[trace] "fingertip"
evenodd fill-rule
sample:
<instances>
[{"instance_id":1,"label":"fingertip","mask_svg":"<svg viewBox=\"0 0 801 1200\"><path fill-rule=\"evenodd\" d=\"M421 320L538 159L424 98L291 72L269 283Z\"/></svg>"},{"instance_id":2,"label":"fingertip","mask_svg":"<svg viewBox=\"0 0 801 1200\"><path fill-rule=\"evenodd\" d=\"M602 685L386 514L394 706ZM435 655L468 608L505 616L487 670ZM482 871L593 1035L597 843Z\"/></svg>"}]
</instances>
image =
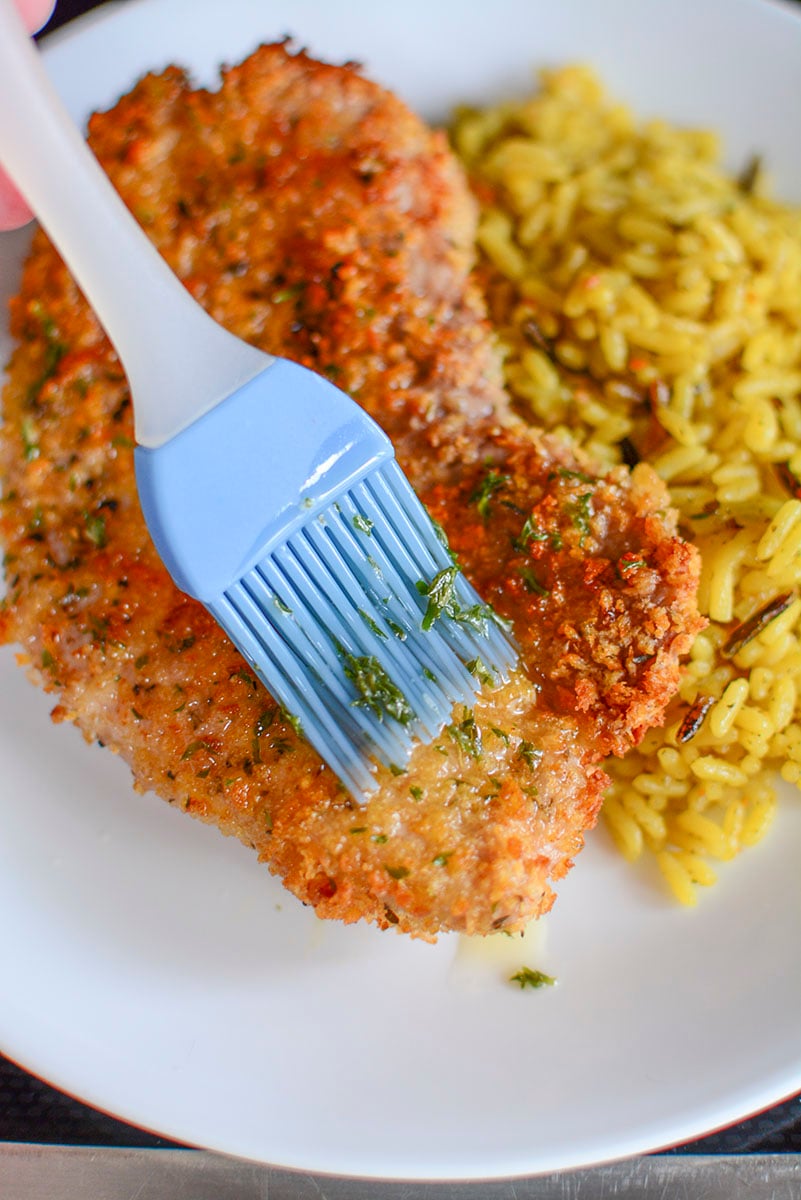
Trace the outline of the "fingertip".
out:
<instances>
[{"instance_id":1,"label":"fingertip","mask_svg":"<svg viewBox=\"0 0 801 1200\"><path fill-rule=\"evenodd\" d=\"M48 22L55 8L55 0L16 0L17 7L28 29L32 32L39 30Z\"/></svg>"},{"instance_id":2,"label":"fingertip","mask_svg":"<svg viewBox=\"0 0 801 1200\"><path fill-rule=\"evenodd\" d=\"M0 178L0 231L10 231L22 227L32 220L33 214L21 196L6 185L5 181Z\"/></svg>"}]
</instances>

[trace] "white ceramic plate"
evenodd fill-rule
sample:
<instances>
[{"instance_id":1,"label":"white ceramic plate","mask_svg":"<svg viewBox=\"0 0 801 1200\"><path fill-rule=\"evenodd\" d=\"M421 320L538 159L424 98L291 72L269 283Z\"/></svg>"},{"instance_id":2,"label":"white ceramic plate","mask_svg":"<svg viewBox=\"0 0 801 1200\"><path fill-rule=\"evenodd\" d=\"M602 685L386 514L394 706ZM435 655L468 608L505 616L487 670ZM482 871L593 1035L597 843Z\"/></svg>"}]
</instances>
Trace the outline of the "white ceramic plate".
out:
<instances>
[{"instance_id":1,"label":"white ceramic plate","mask_svg":"<svg viewBox=\"0 0 801 1200\"><path fill-rule=\"evenodd\" d=\"M28 685L6 648L0 661L0 1047L23 1065L98 1107L178 1139L276 1164L347 1174L429 1179L503 1176L572 1167L668 1145L743 1117L801 1088L801 802L788 795L769 840L724 870L720 884L693 913L675 908L649 877L622 863L599 830L561 891L544 943L505 943L505 961L474 955L448 936L432 947L373 930L326 925L298 905L244 849L149 797L134 796L123 764L48 720L49 700ZM733 166L760 150L785 194L801 201L801 21L788 9L754 0L511 0L402 3L240 0L204 6L193 0L139 0L82 23L52 41L48 66L77 118L112 102L143 70L177 60L207 83L219 61L237 61L257 43L291 31L318 56L357 59L427 116L441 118L457 101L486 101L528 89L535 64L580 59L595 62L613 90L644 112L717 126L726 133ZM520 992L505 980L523 962L559 976L556 989ZM7 291L16 276L20 236L0 240L0 265Z\"/></svg>"}]
</instances>

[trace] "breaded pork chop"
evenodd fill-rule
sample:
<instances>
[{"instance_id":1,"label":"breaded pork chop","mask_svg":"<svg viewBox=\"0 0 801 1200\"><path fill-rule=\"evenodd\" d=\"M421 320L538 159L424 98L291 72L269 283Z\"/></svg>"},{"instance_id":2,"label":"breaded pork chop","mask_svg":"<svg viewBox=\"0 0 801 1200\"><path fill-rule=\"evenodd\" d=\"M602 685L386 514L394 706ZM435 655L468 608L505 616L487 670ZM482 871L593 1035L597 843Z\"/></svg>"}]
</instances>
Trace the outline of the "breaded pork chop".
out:
<instances>
[{"instance_id":1,"label":"breaded pork chop","mask_svg":"<svg viewBox=\"0 0 801 1200\"><path fill-rule=\"evenodd\" d=\"M565 874L597 816L605 777L598 764L607 752L622 753L660 718L699 620L694 601L698 567L695 552L677 537L664 488L647 467L599 479L573 452L516 424L508 410L481 298L470 280L475 211L447 145L394 98L350 68L329 67L271 45L225 73L219 92L194 91L176 68L144 79L112 111L91 119L91 144L130 207L191 292L224 324L268 351L288 356L330 377L363 404L393 436L400 460L486 599L513 622L525 666L503 687L487 685L472 710L460 709L434 744L417 748L407 774L383 773L380 792L363 808L356 804L259 683L205 609L176 590L155 553L139 510L133 473L131 405L123 373L93 314L43 233L37 233L11 317L17 344L4 400L2 525L8 585L2 633L23 646L31 676L60 698L54 713L127 758L137 783L250 845L295 894L324 917L370 921L429 938L444 930L517 929L552 904L551 881Z\"/></svg>"}]
</instances>

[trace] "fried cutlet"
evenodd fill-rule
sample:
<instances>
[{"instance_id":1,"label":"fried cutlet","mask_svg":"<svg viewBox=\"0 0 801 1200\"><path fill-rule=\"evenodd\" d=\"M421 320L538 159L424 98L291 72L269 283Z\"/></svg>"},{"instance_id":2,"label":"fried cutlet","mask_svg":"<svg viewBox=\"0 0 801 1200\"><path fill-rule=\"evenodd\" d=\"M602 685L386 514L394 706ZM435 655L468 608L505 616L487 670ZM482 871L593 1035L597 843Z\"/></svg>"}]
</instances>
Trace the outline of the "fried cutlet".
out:
<instances>
[{"instance_id":1,"label":"fried cutlet","mask_svg":"<svg viewBox=\"0 0 801 1200\"><path fill-rule=\"evenodd\" d=\"M6 550L7 593L0 634L22 645L31 677L59 697L53 715L126 757L137 784L248 843L297 896L324 917L375 922L427 938L447 929L471 933L518 929L553 903L550 882L564 875L597 817L606 778L599 764L606 753L623 753L660 719L696 629L697 554L677 536L665 489L647 466L601 478L575 452L516 423L502 392L498 359L480 295L470 277L475 205L444 139L353 67L331 67L274 44L224 74L219 92L195 91L177 68L145 78L109 112L90 120L91 145L131 209L192 294L221 322L246 339L326 375L360 402L394 438L399 460L485 599L513 623L523 668L503 687L489 686L431 745L418 747L406 774L381 773L382 788L360 808L295 729L201 606L175 590L150 541L138 505L133 471L131 407L123 371L99 325L44 233L37 232L11 316L17 342L4 399L2 535Z\"/></svg>"}]
</instances>

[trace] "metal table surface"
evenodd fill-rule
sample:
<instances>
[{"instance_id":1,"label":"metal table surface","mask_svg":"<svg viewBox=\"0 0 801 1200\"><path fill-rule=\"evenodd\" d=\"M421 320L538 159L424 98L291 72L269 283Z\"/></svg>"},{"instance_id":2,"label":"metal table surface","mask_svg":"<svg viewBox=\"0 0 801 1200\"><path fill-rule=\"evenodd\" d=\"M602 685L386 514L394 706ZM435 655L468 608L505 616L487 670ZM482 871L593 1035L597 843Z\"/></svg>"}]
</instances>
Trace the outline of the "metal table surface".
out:
<instances>
[{"instance_id":1,"label":"metal table surface","mask_svg":"<svg viewBox=\"0 0 801 1200\"><path fill-rule=\"evenodd\" d=\"M713 1158L708 1156L648 1157L590 1169L518 1180L436 1184L362 1181L289 1172L238 1162L200 1151L102 1150L8 1146L0 1155L0 1192L4 1200L151 1200L473 1200L627 1200L639 1197L666 1200L674 1196L696 1200L796 1200L801 1193L801 1159L798 1155Z\"/></svg>"},{"instance_id":2,"label":"metal table surface","mask_svg":"<svg viewBox=\"0 0 801 1200\"><path fill-rule=\"evenodd\" d=\"M599 1200L609 1197L691 1197L695 1200L797 1200L801 1195L801 1094L743 1122L667 1152L589 1169L524 1179L467 1183L437 1183L349 1180L264 1167L177 1145L99 1112L59 1092L0 1055L0 1200L185 1200L390 1200L463 1200L472 1196L495 1200ZM59 0L46 33L103 2L99 0Z\"/></svg>"}]
</instances>

